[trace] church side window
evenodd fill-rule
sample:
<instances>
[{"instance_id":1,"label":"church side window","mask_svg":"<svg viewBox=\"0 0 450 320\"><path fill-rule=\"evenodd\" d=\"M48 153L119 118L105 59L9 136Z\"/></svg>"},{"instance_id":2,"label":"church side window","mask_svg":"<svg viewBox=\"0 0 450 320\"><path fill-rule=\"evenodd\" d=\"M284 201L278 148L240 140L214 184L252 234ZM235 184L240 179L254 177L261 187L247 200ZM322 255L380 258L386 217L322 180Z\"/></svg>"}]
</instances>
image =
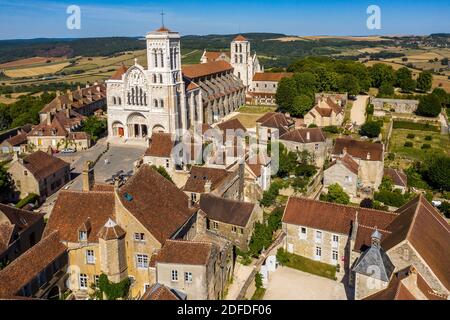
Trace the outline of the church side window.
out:
<instances>
[{"instance_id":1,"label":"church side window","mask_svg":"<svg viewBox=\"0 0 450 320\"><path fill-rule=\"evenodd\" d=\"M160 83L163 83L163 77L161 73L159 76Z\"/></svg>"},{"instance_id":2,"label":"church side window","mask_svg":"<svg viewBox=\"0 0 450 320\"><path fill-rule=\"evenodd\" d=\"M157 108L158 108L158 100L156 99L154 99L154 107Z\"/></svg>"},{"instance_id":3,"label":"church side window","mask_svg":"<svg viewBox=\"0 0 450 320\"><path fill-rule=\"evenodd\" d=\"M235 63L238 63L238 55L235 55L234 57L235 59Z\"/></svg>"},{"instance_id":4,"label":"church side window","mask_svg":"<svg viewBox=\"0 0 450 320\"><path fill-rule=\"evenodd\" d=\"M113 104L116 105L117 104L116 97L113 97Z\"/></svg>"},{"instance_id":5,"label":"church side window","mask_svg":"<svg viewBox=\"0 0 450 320\"><path fill-rule=\"evenodd\" d=\"M127 103L130 104L131 104L130 93L129 91L127 94Z\"/></svg>"},{"instance_id":6,"label":"church side window","mask_svg":"<svg viewBox=\"0 0 450 320\"><path fill-rule=\"evenodd\" d=\"M157 83L157 77L155 73L153 76L153 83Z\"/></svg>"},{"instance_id":7,"label":"church side window","mask_svg":"<svg viewBox=\"0 0 450 320\"><path fill-rule=\"evenodd\" d=\"M162 50L161 51L161 67L164 67L164 54Z\"/></svg>"},{"instance_id":8,"label":"church side window","mask_svg":"<svg viewBox=\"0 0 450 320\"><path fill-rule=\"evenodd\" d=\"M157 68L158 66L158 54L156 50L153 51L154 59L154 67Z\"/></svg>"},{"instance_id":9,"label":"church side window","mask_svg":"<svg viewBox=\"0 0 450 320\"><path fill-rule=\"evenodd\" d=\"M119 105L122 105L121 97L119 97L118 100Z\"/></svg>"},{"instance_id":10,"label":"church side window","mask_svg":"<svg viewBox=\"0 0 450 320\"><path fill-rule=\"evenodd\" d=\"M244 56L240 55L240 63L244 62L243 61L243 57Z\"/></svg>"},{"instance_id":11,"label":"church side window","mask_svg":"<svg viewBox=\"0 0 450 320\"><path fill-rule=\"evenodd\" d=\"M164 101L162 98L160 101L160 107L163 108L164 108Z\"/></svg>"}]
</instances>

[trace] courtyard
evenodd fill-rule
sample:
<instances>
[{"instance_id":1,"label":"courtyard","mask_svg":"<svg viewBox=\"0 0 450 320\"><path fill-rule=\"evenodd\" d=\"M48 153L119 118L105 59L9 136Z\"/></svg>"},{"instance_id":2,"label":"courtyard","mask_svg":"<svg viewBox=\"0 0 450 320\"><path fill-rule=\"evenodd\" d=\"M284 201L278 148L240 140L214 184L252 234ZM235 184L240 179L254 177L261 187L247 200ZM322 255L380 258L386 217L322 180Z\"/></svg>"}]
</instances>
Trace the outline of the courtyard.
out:
<instances>
[{"instance_id":1,"label":"courtyard","mask_svg":"<svg viewBox=\"0 0 450 320\"><path fill-rule=\"evenodd\" d=\"M264 300L348 300L345 287L342 283L332 280L317 276L287 267L283 267L279 266L275 272L269 274L269 280L266 292L264 296Z\"/></svg>"}]
</instances>

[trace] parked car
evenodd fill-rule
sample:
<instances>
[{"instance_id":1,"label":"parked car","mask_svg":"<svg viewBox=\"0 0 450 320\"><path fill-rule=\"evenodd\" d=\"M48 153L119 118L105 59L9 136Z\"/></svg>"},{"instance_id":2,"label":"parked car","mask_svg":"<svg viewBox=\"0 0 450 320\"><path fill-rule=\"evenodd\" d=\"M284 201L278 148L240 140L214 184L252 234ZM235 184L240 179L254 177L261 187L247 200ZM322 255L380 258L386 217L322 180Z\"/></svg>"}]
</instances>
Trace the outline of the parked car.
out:
<instances>
[{"instance_id":1,"label":"parked car","mask_svg":"<svg viewBox=\"0 0 450 320\"><path fill-rule=\"evenodd\" d=\"M67 148L65 149L64 149L60 152L63 153L74 153L77 151L74 149Z\"/></svg>"}]
</instances>

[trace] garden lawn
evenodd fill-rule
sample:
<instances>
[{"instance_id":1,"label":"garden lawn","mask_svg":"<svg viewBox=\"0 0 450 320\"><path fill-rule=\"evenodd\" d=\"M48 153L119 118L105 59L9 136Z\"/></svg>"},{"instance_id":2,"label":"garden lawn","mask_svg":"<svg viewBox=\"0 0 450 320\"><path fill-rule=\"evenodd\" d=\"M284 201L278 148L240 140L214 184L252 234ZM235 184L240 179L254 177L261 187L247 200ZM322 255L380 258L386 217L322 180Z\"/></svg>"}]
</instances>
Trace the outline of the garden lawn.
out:
<instances>
[{"instance_id":1,"label":"garden lawn","mask_svg":"<svg viewBox=\"0 0 450 320\"><path fill-rule=\"evenodd\" d=\"M252 128L256 128L256 122L259 118L263 116L263 114L251 113L240 113L236 116L232 118L235 119L237 119L242 123L244 127L248 129Z\"/></svg>"},{"instance_id":2,"label":"garden lawn","mask_svg":"<svg viewBox=\"0 0 450 320\"><path fill-rule=\"evenodd\" d=\"M336 279L336 267L332 265L312 260L305 257L286 252L283 253L288 256L288 261L282 265L286 265L285 266L316 275L334 280Z\"/></svg>"},{"instance_id":3,"label":"garden lawn","mask_svg":"<svg viewBox=\"0 0 450 320\"><path fill-rule=\"evenodd\" d=\"M401 129L394 129L391 138L389 148L389 152L395 153L396 158L401 157L407 158L411 160L417 160L422 161L432 152L442 153L450 156L450 150L449 146L450 140L450 136L441 134L436 132ZM404 147L405 142L413 142L413 147ZM421 148L423 144L429 144L432 149L423 149ZM407 134L413 134L416 136L412 139L408 139ZM433 140L429 141L425 140L425 136L431 136Z\"/></svg>"}]
</instances>

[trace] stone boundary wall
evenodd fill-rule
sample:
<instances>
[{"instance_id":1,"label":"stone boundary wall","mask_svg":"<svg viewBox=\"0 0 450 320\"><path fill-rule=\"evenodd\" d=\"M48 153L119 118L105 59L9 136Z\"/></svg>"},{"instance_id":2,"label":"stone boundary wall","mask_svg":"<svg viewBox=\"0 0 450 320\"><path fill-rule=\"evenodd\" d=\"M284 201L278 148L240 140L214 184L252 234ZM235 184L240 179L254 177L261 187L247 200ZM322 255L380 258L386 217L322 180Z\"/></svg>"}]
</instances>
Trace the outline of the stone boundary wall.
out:
<instances>
[{"instance_id":1,"label":"stone boundary wall","mask_svg":"<svg viewBox=\"0 0 450 320\"><path fill-rule=\"evenodd\" d=\"M371 97L370 102L374 107L374 111L388 111L398 113L412 113L416 111L418 106L419 102L418 100L394 99L387 99L377 98Z\"/></svg>"}]
</instances>

